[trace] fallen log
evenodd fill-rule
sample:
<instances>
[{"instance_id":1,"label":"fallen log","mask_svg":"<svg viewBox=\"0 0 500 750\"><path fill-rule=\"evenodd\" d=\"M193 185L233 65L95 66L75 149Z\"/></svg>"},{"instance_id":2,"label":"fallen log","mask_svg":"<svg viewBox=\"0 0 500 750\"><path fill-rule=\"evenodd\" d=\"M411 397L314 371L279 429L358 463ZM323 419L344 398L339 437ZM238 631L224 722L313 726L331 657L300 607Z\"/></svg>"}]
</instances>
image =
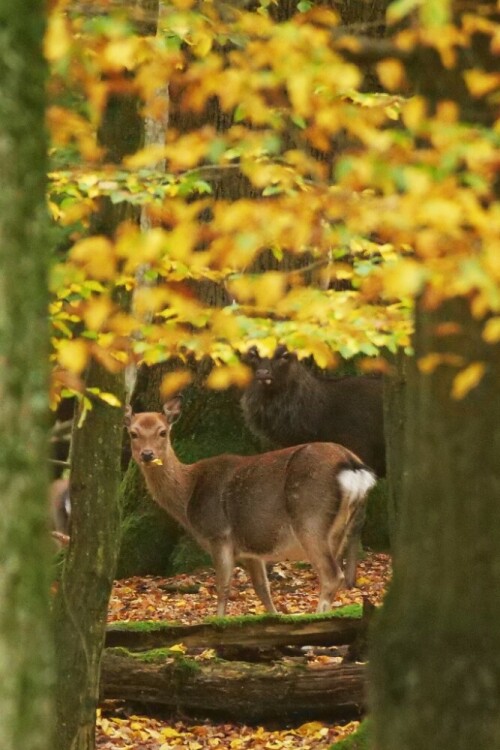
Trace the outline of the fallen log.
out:
<instances>
[{"instance_id":1,"label":"fallen log","mask_svg":"<svg viewBox=\"0 0 500 750\"><path fill-rule=\"evenodd\" d=\"M311 618L303 616L268 616L247 617L241 620L234 618L220 621L184 626L178 626L155 622L141 623L115 624L108 626L105 643L107 647L123 647L129 650L145 650L168 647L180 643L190 648L223 648L231 646L262 648L274 646L330 646L351 644L365 634L367 626L367 618L364 610L363 617L349 617L329 615Z\"/></svg>"},{"instance_id":2,"label":"fallen log","mask_svg":"<svg viewBox=\"0 0 500 750\"><path fill-rule=\"evenodd\" d=\"M106 649L103 657L101 677L102 699L125 700L176 714L180 713L198 719L206 718L242 721L248 723L263 723L272 721L289 722L340 718L344 719L360 716L365 706L365 664L309 664L284 661L274 665L248 664L241 662L225 662L214 659L197 661L183 657L173 657L168 652L152 654L130 654L121 649Z\"/></svg>"}]
</instances>

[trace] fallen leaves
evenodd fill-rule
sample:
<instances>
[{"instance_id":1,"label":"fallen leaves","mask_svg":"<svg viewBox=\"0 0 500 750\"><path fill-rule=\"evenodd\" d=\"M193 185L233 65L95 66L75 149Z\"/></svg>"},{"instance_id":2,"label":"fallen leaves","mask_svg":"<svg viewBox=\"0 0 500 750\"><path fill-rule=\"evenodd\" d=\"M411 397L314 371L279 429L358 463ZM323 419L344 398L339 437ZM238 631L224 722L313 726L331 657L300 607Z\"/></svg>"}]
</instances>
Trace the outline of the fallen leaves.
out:
<instances>
[{"instance_id":1,"label":"fallen leaves","mask_svg":"<svg viewBox=\"0 0 500 750\"><path fill-rule=\"evenodd\" d=\"M110 603L109 622L128 620L137 621L147 619L192 624L215 615L216 603L215 578L212 570L208 569L189 574L182 574L170 579L151 576L141 578L137 577L122 580L115 583ZM279 612L298 613L310 613L315 610L319 595L318 579L309 565L300 563L281 563L274 565L270 575L272 595ZM341 607L347 604L361 603L365 595L376 605L381 602L390 574L390 560L389 555L369 553L358 565L357 587L350 589L341 589L335 598L334 607ZM257 614L264 611L252 588L249 578L244 569L237 567L234 574L228 609L228 615Z\"/></svg>"},{"instance_id":2,"label":"fallen leaves","mask_svg":"<svg viewBox=\"0 0 500 750\"><path fill-rule=\"evenodd\" d=\"M243 725L205 723L201 724L191 724L181 721L173 722L167 726L159 720L132 715L126 718L99 715L97 723L98 734L97 749L102 750L210 750L217 748L225 750L297 750L304 748L311 750L322 750L338 740L352 733L358 727L358 722L352 722L343 726L329 726L321 722L309 722L298 727L281 730L269 730L262 727L251 727ZM107 714L107 709L102 713Z\"/></svg>"},{"instance_id":3,"label":"fallen leaves","mask_svg":"<svg viewBox=\"0 0 500 750\"><path fill-rule=\"evenodd\" d=\"M115 702L105 702L97 720L97 750L303 750L327 750L332 744L357 730L358 722L354 721L344 725L337 725L316 721L305 723L300 726L276 729L213 722L191 723L179 720L164 721L128 713L127 707ZM216 598L213 570L209 569L167 578L149 576L142 578L136 577L116 582L110 602L109 621L115 622L126 620L158 620L188 624L193 624L215 614ZM271 585L275 602L279 610L297 613L314 611L319 594L317 580L309 565L293 563L282 563L274 566L271 575ZM389 555L368 553L358 565L357 588L340 590L335 600L334 607L361 602L365 596L378 605L381 601L391 573L391 563ZM229 615L237 615L263 612L244 569L237 568L234 575L232 596L229 603ZM311 654L310 660L318 668L338 657L324 654ZM206 660L214 657L210 648L198 656Z\"/></svg>"}]
</instances>

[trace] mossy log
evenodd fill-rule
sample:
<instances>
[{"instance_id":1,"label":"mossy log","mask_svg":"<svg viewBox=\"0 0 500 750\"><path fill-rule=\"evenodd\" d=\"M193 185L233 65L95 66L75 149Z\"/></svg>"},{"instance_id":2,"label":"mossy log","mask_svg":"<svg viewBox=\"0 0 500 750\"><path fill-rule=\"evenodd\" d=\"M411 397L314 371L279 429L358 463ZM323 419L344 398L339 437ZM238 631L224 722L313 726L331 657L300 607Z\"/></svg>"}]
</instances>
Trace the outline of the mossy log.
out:
<instances>
[{"instance_id":1,"label":"mossy log","mask_svg":"<svg viewBox=\"0 0 500 750\"><path fill-rule=\"evenodd\" d=\"M367 623L367 617L329 616L322 618L299 616L287 618L283 617L259 616L252 618L224 620L193 625L179 626L157 623L136 623L109 625L106 635L106 647L123 647L134 651L168 647L180 643L190 648L222 648L230 646L262 648L276 646L330 646L352 644L365 634Z\"/></svg>"},{"instance_id":2,"label":"mossy log","mask_svg":"<svg viewBox=\"0 0 500 750\"><path fill-rule=\"evenodd\" d=\"M308 664L291 660L272 665L222 661L218 660L197 661L173 656L167 652L155 652L151 654L132 654L120 649L106 649L102 663L101 682L102 698L122 700L159 707L164 711L182 714L199 719L216 718L251 723L297 721L356 717L362 715L365 705L365 687L366 677L364 664Z\"/></svg>"}]
</instances>

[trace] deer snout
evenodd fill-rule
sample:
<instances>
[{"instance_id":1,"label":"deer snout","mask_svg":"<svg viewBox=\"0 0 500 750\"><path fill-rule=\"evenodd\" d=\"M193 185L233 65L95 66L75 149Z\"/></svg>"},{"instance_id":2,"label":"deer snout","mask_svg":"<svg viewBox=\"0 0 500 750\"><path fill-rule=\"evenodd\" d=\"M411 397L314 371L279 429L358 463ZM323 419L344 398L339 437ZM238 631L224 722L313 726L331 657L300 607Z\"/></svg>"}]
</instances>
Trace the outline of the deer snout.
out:
<instances>
[{"instance_id":1,"label":"deer snout","mask_svg":"<svg viewBox=\"0 0 500 750\"><path fill-rule=\"evenodd\" d=\"M145 463L149 463L154 460L155 456L154 451L150 449L145 449L141 450L140 455L141 461Z\"/></svg>"},{"instance_id":2,"label":"deer snout","mask_svg":"<svg viewBox=\"0 0 500 750\"><path fill-rule=\"evenodd\" d=\"M270 370L267 368L260 368L255 371L255 376L258 381L264 382L264 384L269 385L272 383L272 376Z\"/></svg>"}]
</instances>

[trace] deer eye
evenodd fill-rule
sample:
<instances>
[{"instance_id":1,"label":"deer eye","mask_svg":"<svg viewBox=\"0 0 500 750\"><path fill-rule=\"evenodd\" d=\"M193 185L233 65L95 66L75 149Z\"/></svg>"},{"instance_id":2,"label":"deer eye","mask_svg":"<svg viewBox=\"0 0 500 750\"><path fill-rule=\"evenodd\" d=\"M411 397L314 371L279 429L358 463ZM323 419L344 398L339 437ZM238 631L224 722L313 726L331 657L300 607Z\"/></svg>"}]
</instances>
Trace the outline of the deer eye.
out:
<instances>
[{"instance_id":1,"label":"deer eye","mask_svg":"<svg viewBox=\"0 0 500 750\"><path fill-rule=\"evenodd\" d=\"M131 438L132 439L134 440L138 438L138 433L134 431L130 431L129 434Z\"/></svg>"},{"instance_id":2,"label":"deer eye","mask_svg":"<svg viewBox=\"0 0 500 750\"><path fill-rule=\"evenodd\" d=\"M159 436L163 438L167 436L167 430L165 429L161 429L159 433Z\"/></svg>"}]
</instances>

